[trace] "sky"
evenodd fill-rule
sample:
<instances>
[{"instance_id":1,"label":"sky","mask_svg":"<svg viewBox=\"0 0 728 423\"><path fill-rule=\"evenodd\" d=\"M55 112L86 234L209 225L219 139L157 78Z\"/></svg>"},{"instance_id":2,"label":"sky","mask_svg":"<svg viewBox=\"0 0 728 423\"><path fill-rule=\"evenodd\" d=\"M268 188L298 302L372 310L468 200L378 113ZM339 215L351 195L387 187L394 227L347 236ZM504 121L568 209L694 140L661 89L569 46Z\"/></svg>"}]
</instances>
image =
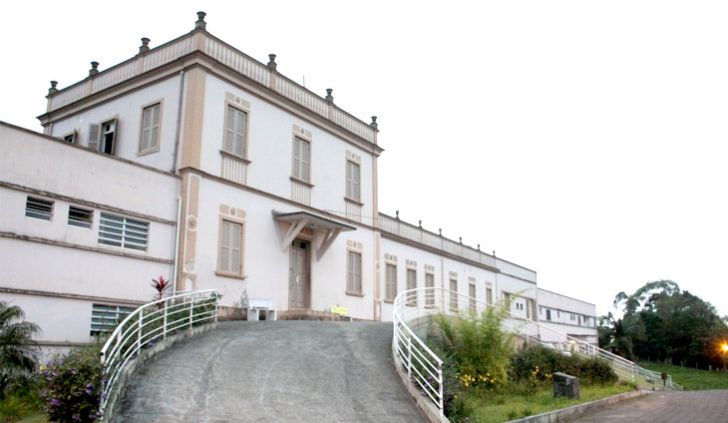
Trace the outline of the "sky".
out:
<instances>
[{"instance_id":1,"label":"sky","mask_svg":"<svg viewBox=\"0 0 728 423\"><path fill-rule=\"evenodd\" d=\"M5 18L0 26L0 120L40 132L37 116L45 111L49 80L57 80L61 89L86 77L91 61L100 61L100 71L136 55L142 36L156 46L193 30L197 10L205 10L208 31L263 63L275 52L280 72L324 97L330 87L338 106L367 122L378 115L380 145L385 149L379 161L379 211L393 216L398 209L402 219L457 239L538 272L538 286L596 304L599 316L613 310L612 302L618 291L633 292L650 280L669 279L716 306L721 315L728 314L728 190L728 24L728 1L482 1L261 1L257 2L125 1L28 1L3 4Z\"/></svg>"}]
</instances>

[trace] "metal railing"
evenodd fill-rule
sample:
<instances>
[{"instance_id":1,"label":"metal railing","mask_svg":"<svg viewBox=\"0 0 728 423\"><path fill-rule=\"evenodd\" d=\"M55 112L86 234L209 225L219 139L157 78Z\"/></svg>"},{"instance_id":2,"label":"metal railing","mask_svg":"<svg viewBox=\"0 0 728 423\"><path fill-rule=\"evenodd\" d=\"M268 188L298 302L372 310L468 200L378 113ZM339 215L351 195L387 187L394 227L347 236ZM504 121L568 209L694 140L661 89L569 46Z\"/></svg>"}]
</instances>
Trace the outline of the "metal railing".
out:
<instances>
[{"instance_id":1,"label":"metal railing","mask_svg":"<svg viewBox=\"0 0 728 423\"><path fill-rule=\"evenodd\" d=\"M444 410L443 385L443 360L428 347L422 339L429 329L429 316L440 313L451 315L470 313L478 315L490 307L499 307L441 287L433 288L418 288L402 292L395 299L393 305L393 334L392 347L394 357L398 359L412 381L439 409L442 417ZM539 344L547 348L552 348L568 355L574 354L589 357L598 357L609 362L619 378L633 383L642 382L639 377L644 378L644 383L655 385L662 384L671 389L683 390L682 386L673 382L670 375L663 383L660 373L644 369L631 361L576 338L560 332L523 316L507 311L502 325L506 330L515 334L528 345Z\"/></svg>"},{"instance_id":2,"label":"metal railing","mask_svg":"<svg viewBox=\"0 0 728 423\"><path fill-rule=\"evenodd\" d=\"M142 305L129 315L121 322L110 336L101 351L100 358L103 368L104 378L101 398L100 409L104 412L108 400L126 364L133 359L146 347L151 347L155 342L166 339L169 334L174 334L201 324L209 322L217 322L218 314L218 300L219 296L217 290L204 290L198 291L179 292L162 299Z\"/></svg>"}]
</instances>

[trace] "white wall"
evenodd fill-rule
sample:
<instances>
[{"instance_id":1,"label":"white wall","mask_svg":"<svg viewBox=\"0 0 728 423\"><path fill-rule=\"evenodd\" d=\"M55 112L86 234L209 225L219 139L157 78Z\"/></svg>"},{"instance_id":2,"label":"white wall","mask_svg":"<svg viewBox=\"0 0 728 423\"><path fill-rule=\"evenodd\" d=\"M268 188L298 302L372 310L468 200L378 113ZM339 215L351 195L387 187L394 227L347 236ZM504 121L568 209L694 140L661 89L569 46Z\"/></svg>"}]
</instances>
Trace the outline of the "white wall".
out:
<instances>
[{"instance_id":1,"label":"white wall","mask_svg":"<svg viewBox=\"0 0 728 423\"><path fill-rule=\"evenodd\" d=\"M88 147L89 124L100 124L116 117L118 119L115 155L120 157L159 169L168 171L172 168L179 98L179 75L132 92L53 123L52 136L61 138L75 130L79 132L80 145ZM141 121L143 107L162 101L160 124L160 152L138 156L141 133Z\"/></svg>"}]
</instances>

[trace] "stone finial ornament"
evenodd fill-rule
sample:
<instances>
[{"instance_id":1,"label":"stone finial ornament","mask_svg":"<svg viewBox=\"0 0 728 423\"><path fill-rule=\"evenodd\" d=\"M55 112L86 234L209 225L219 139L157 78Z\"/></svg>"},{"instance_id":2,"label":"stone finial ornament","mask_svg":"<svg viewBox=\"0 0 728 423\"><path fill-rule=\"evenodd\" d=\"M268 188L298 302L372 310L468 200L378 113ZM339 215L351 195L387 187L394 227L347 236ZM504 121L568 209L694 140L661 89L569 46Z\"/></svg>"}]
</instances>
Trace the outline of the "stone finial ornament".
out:
<instances>
[{"instance_id":1,"label":"stone finial ornament","mask_svg":"<svg viewBox=\"0 0 728 423\"><path fill-rule=\"evenodd\" d=\"M378 125L376 121L377 121L377 116L371 116L372 122L369 124L375 129L377 129Z\"/></svg>"},{"instance_id":2,"label":"stone finial ornament","mask_svg":"<svg viewBox=\"0 0 728 423\"><path fill-rule=\"evenodd\" d=\"M419 220L419 228L422 228L422 220Z\"/></svg>"},{"instance_id":3,"label":"stone finial ornament","mask_svg":"<svg viewBox=\"0 0 728 423\"><path fill-rule=\"evenodd\" d=\"M53 94L59 91L56 87L57 87L58 82L56 81L50 81L51 86L49 89L48 95Z\"/></svg>"},{"instance_id":4,"label":"stone finial ornament","mask_svg":"<svg viewBox=\"0 0 728 423\"><path fill-rule=\"evenodd\" d=\"M141 37L142 44L139 48L139 54L141 54L145 53L150 50L149 44L150 40L149 38L143 37L142 39Z\"/></svg>"},{"instance_id":5,"label":"stone finial ornament","mask_svg":"<svg viewBox=\"0 0 728 423\"><path fill-rule=\"evenodd\" d=\"M91 64L92 68L89 71L89 76L93 76L99 73L98 67L99 65L99 63L95 61L92 61Z\"/></svg>"},{"instance_id":6,"label":"stone finial ornament","mask_svg":"<svg viewBox=\"0 0 728 423\"><path fill-rule=\"evenodd\" d=\"M459 243L462 244L462 237L459 237Z\"/></svg>"},{"instance_id":7,"label":"stone finial ornament","mask_svg":"<svg viewBox=\"0 0 728 423\"><path fill-rule=\"evenodd\" d=\"M333 102L333 98L332 94L331 96L333 89L329 88L327 90L326 88L327 95L325 99L329 102Z\"/></svg>"},{"instance_id":8,"label":"stone finial ornament","mask_svg":"<svg viewBox=\"0 0 728 423\"><path fill-rule=\"evenodd\" d=\"M396 210L396 219L399 219L399 210Z\"/></svg>"},{"instance_id":9,"label":"stone finial ornament","mask_svg":"<svg viewBox=\"0 0 728 423\"><path fill-rule=\"evenodd\" d=\"M267 64L268 67L272 70L276 71L277 69L277 64L275 61L275 60L277 56L276 54L269 54L268 57L269 57L269 61Z\"/></svg>"},{"instance_id":10,"label":"stone finial ornament","mask_svg":"<svg viewBox=\"0 0 728 423\"><path fill-rule=\"evenodd\" d=\"M477 244L477 248L479 252L480 250L480 244Z\"/></svg>"},{"instance_id":11,"label":"stone finial ornament","mask_svg":"<svg viewBox=\"0 0 728 423\"><path fill-rule=\"evenodd\" d=\"M205 20L206 14L205 12L200 11L198 12L197 13L198 19L195 23L195 29L199 29L206 30L206 24Z\"/></svg>"},{"instance_id":12,"label":"stone finial ornament","mask_svg":"<svg viewBox=\"0 0 728 423\"><path fill-rule=\"evenodd\" d=\"M442 228L439 228L439 235L442 236Z\"/></svg>"}]
</instances>

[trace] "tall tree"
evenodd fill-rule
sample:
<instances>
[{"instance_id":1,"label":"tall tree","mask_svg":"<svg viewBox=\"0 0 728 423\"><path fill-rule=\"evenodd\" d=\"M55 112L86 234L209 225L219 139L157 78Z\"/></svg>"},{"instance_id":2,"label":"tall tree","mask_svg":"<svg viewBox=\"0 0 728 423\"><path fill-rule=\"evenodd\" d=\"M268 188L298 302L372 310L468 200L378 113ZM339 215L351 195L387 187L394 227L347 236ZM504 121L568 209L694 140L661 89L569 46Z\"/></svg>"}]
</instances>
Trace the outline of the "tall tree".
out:
<instances>
[{"instance_id":1,"label":"tall tree","mask_svg":"<svg viewBox=\"0 0 728 423\"><path fill-rule=\"evenodd\" d=\"M33 323L25 321L25 312L18 306L11 306L5 301L0 301L0 399L4 398L4 392L8 385L17 378L35 370L37 362L38 343L32 338L41 332L40 327Z\"/></svg>"}]
</instances>

